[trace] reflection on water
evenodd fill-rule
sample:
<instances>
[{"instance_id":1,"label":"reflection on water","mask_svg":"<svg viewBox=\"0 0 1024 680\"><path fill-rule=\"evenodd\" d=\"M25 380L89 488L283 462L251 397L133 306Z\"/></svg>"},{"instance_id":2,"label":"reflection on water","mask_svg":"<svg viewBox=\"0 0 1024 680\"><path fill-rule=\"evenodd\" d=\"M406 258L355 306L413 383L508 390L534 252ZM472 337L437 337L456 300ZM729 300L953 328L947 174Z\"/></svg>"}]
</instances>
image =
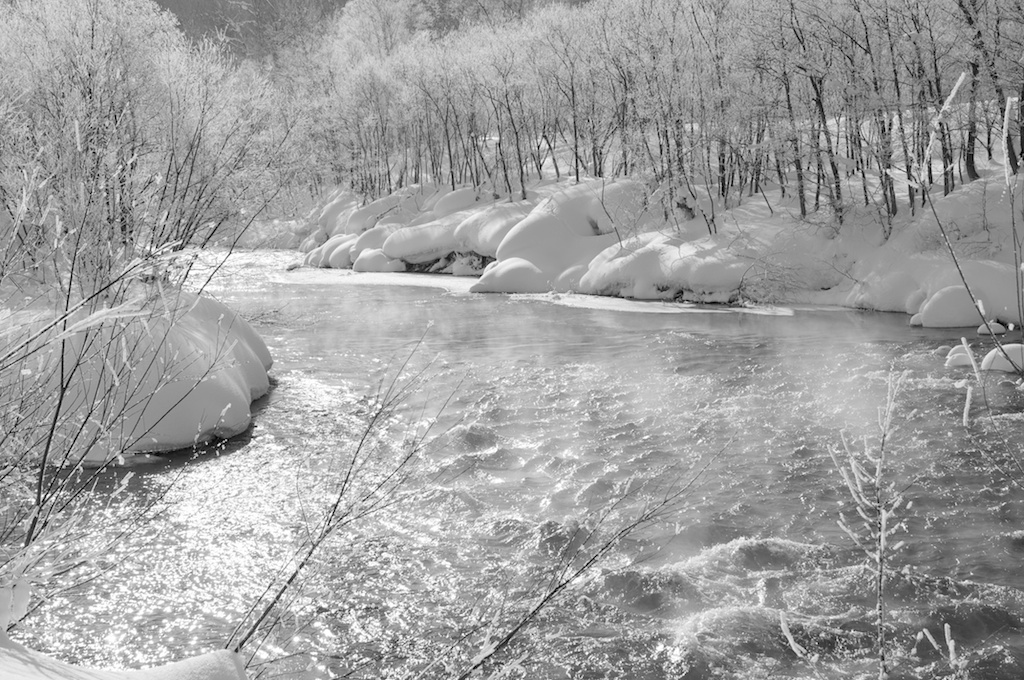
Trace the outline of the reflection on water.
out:
<instances>
[{"instance_id":1,"label":"reflection on water","mask_svg":"<svg viewBox=\"0 0 1024 680\"><path fill-rule=\"evenodd\" d=\"M564 557L590 530L608 530L698 475L700 481L673 506L674 514L619 541L598 568L541 615L516 649L528 677L809 677L869 673L874 615L872 576L835 522L846 492L828 454L844 429L853 436L872 434L890 370L909 372L891 457L892 479L914 501L896 566L909 568L891 579L891 638L910 651L923 626L940 635L948 622L963 651L990 662L976 677L1011 677L1021 667L1022 495L1014 472L1022 401L1018 390L992 379L985 392L995 419L976 407L970 431L961 424L966 371L944 369L933 348L958 341L956 334L908 328L905 316L811 311L775 316L697 310L669 314L565 304L541 297L476 296L427 287L350 285L316 271L283 272L281 257L265 254L214 288L224 301L252 318L274 353L276 387L261 407L247 440L199 459L140 470L130 489L139 503L166 493L163 514L121 543L108 576L48 604L23 635L37 645L82 662L131 666L159 662L222 645L237 620L291 551L334 461L352 448L367 395L421 341L409 367L430 377L408 400L393 436L400 438L454 393L432 445L400 502L333 540L294 606L296 637L280 651L317 650L313 676L378 677L420 668L447 649L480 648L532 604ZM902 655L909 674L925 677L943 663L939 654L918 642L915 656ZM823 659L816 671L795 657L778 624L784 610L796 641ZM441 677L458 671L457 654L449 666L433 665L427 675Z\"/></svg>"}]
</instances>

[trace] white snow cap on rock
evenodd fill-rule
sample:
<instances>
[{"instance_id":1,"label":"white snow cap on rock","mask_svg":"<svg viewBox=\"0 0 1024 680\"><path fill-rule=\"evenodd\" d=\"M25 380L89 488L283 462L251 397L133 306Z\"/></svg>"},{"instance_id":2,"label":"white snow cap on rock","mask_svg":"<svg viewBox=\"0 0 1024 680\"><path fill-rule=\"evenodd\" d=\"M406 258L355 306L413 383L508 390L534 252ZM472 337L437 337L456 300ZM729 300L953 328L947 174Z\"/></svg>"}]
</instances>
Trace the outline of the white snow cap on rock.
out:
<instances>
[{"instance_id":1,"label":"white snow cap on rock","mask_svg":"<svg viewBox=\"0 0 1024 680\"><path fill-rule=\"evenodd\" d=\"M268 373L273 361L265 343L243 318L216 300L186 292L160 300L151 316L99 327L95 332L71 334L65 349L71 361L81 355L89 358L80 368L62 403L68 414L89 408L97 394L107 394L109 412L121 415L109 436L117 436L119 441L107 441L102 431L91 432L102 424L89 420L81 440L98 442L86 456L85 463L100 464L124 441L130 453L184 449L216 437L231 437L244 431L251 422L250 403L269 391ZM128 375L115 376L108 370L103 354L82 351L83 342L93 347L104 343L124 349L133 369ZM78 427L72 418L67 427Z\"/></svg>"},{"instance_id":2,"label":"white snow cap on rock","mask_svg":"<svg viewBox=\"0 0 1024 680\"><path fill-rule=\"evenodd\" d=\"M459 245L455 237L456 228L465 220L476 212L476 210L461 210L444 216L423 224L407 227L390 234L382 246L382 250L387 257L394 260L400 259L409 263L418 264L431 262L458 250Z\"/></svg>"},{"instance_id":3,"label":"white snow cap on rock","mask_svg":"<svg viewBox=\"0 0 1024 680\"><path fill-rule=\"evenodd\" d=\"M637 236L619 245L611 246L592 260L579 285L580 292L598 295L610 295L639 299L661 299L682 295L686 298L708 302L726 302L736 295L745 274L750 268L750 258L743 257L745 250L732 248L733 237L709 237L689 242L675 236L658 233L650 233Z\"/></svg>"},{"instance_id":4,"label":"white snow cap on rock","mask_svg":"<svg viewBox=\"0 0 1024 680\"><path fill-rule=\"evenodd\" d=\"M9 639L4 633L0 631L0 677L4 680L247 680L242 658L237 655L224 650L208 653L166 665L138 670L105 670L86 668L64 663L43 654L31 650Z\"/></svg>"},{"instance_id":5,"label":"white snow cap on rock","mask_svg":"<svg viewBox=\"0 0 1024 680\"><path fill-rule=\"evenodd\" d=\"M454 234L457 249L461 252L474 252L480 255L493 258L497 256L497 251L501 242L512 228L526 217L537 203L530 201L497 203L477 212L472 213L456 227Z\"/></svg>"},{"instance_id":6,"label":"white snow cap on rock","mask_svg":"<svg viewBox=\"0 0 1024 680\"><path fill-rule=\"evenodd\" d=\"M475 292L538 292L575 290L589 263L598 253L619 240L616 230L620 233L642 228L652 220L647 208L647 189L642 183L632 180L591 180L570 187L543 200L523 219L510 229L497 249L497 262L488 268L471 290Z\"/></svg>"}]
</instances>

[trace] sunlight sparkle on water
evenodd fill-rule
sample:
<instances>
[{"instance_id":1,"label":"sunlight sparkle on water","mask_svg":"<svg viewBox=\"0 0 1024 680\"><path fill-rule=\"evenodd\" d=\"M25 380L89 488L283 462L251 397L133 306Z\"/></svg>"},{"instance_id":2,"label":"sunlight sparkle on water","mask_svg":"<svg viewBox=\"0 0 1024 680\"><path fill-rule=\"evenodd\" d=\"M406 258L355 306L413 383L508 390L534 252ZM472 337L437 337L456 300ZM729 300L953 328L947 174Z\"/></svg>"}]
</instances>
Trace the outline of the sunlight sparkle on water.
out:
<instances>
[{"instance_id":1,"label":"sunlight sparkle on water","mask_svg":"<svg viewBox=\"0 0 1024 680\"><path fill-rule=\"evenodd\" d=\"M779 642L778 611L786 610L798 640L855 674L868 645L859 631L871 622L870 573L835 523L845 493L827 451L839 445L839 432L871 434L890 370L910 370L893 461L893 479L908 487L907 545L899 557L912 570L893 579L894 635L913 637L923 623L956 611L966 650L1022 644L1014 629L984 631L985 616L967 605L977 600L1004 617L1023 611L1010 586L1021 587L1021 490L991 475L990 456L1005 455L1019 425L1020 392L993 385L988 394L997 416L966 432L959 424L966 373L944 369L930 350L948 337L910 329L890 317L796 311L792 317L721 313L644 314L495 296L450 295L432 288L335 285L329 273L264 273L249 265L242 284L220 289L225 301L252 316L274 350L276 388L257 412L250 438L233 449L141 473L130 491L140 500L167 491L165 513L124 542L109 576L54 602L29 634L39 645L85 662L138 666L219 647L251 600L293 549L306 513L324 500L381 377L423 336L413 367L430 375L399 412L390 447L426 426L440 401L452 399L399 501L330 542L305 581L293 623L316 617L294 640L278 642L280 654L306 649L326 677L368 667L379 673L421 669L447 648L471 658L488 639L475 631L512 623L562 563L563 552L594 530L597 534L701 473L669 517L617 543L604 566L567 593L526 634L536 677L622 674L674 678L694 668L751 678L792 655ZM103 629L103 645L86 644L82 631Z\"/></svg>"}]
</instances>

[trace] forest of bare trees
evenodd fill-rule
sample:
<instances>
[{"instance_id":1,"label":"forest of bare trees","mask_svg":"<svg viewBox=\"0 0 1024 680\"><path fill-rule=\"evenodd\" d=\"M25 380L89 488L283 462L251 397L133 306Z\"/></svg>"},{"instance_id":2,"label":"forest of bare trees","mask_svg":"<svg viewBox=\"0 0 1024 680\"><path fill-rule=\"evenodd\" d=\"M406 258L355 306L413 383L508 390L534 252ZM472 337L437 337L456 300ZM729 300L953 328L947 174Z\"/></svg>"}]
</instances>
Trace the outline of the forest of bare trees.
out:
<instances>
[{"instance_id":1,"label":"forest of bare trees","mask_svg":"<svg viewBox=\"0 0 1024 680\"><path fill-rule=\"evenodd\" d=\"M225 4L163 3L180 14L180 29L149 0L125 4L94 0L71 3L4 3L1 122L0 198L8 215L27 208L19 191L26 168L49 180L33 211L43 224L47 207L104 212L111 229L125 231L129 222L175 221L205 241L202 225L223 223L278 196L314 195L342 183L371 198L413 183L471 184L514 197L533 179L633 176L660 188L668 209L689 211L695 199L710 195L727 208L761 192L791 200L803 217L817 212L838 226L853 207L871 205L888 225L896 214L917 211L923 199L913 179L931 181L947 191L978 176L994 153L1016 167L1021 141L1018 105L1024 85L1024 3L983 0L354 0L249 1ZM948 115L935 116L963 74L964 82ZM920 163L931 140L932 164Z\"/></svg>"},{"instance_id":2,"label":"forest of bare trees","mask_svg":"<svg viewBox=\"0 0 1024 680\"><path fill-rule=\"evenodd\" d=\"M927 179L949 190L978 176L978 157L990 158L1005 141L1015 168L1019 143L1017 105L1024 83L1024 5L990 0L628 0L594 0L573 6L562 3L495 3L493 13L479 11L483 3L444 19L435 2L351 0L325 36L325 71L335 145L333 172L367 195L380 195L406 184L426 181L490 186L496 193L515 194L532 178L639 175L664 188L667 199L684 206L702 185L729 206L770 187L797 201L801 215L826 210L841 225L844 210L855 204L877 205L888 218L921 205L912 178L934 131L934 167L926 166ZM932 121L963 72L967 77L951 115ZM1008 101L1013 129L1004 137L1002 127Z\"/></svg>"}]
</instances>

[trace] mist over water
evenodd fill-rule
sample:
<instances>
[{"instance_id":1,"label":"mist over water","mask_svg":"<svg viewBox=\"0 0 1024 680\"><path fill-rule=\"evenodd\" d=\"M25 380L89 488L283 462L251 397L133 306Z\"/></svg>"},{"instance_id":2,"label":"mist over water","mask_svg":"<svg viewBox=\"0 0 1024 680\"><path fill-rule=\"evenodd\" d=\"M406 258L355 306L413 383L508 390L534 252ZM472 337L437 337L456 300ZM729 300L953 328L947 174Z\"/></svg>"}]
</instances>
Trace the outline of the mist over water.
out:
<instances>
[{"instance_id":1,"label":"mist over water","mask_svg":"<svg viewBox=\"0 0 1024 680\"><path fill-rule=\"evenodd\" d=\"M295 605L297 638L283 653L307 649L320 652L312 675L394 676L423 666L480 620L505 625L535 601L579 533L607 514L609 526L696 479L670 516L622 540L596 570L545 612L518 647L530 677L850 677L870 670L874 605L872 578L862 555L836 525L848 496L828 452L846 430L851 440L877 433L877 409L884 404L890 371L909 371L890 448L891 479L912 501L891 581L892 636L905 651L908 677L940 673L941 655L914 641L923 626L939 635L947 622L964 653L993 661L971 677L1012 677L1019 670L1024 496L1012 475L1024 402L1014 388L989 379L985 394L995 418L985 418L979 402L970 431L961 425L967 371L945 368L933 349L960 341L956 333L909 328L904 316L805 310L778 316L694 309L673 313L596 309L551 298L476 296L427 287L358 285L305 270L284 273L281 255L247 255L210 290L252 320L274 354L276 387L258 406L250 435L190 461L186 455L138 473L128 490L140 505L165 493L162 514L120 544L107 577L53 600L22 635L38 647L82 663L134 666L170 660L222 645L235 623L289 553L339 456L354 445L367 396L423 340L408 364L429 377L408 400L392 432L397 444L451 398L400 502L333 540ZM785 611L796 641L821 658L817 671L796 657L781 631L779 614ZM96 532L114 531L96 511Z\"/></svg>"}]
</instances>

